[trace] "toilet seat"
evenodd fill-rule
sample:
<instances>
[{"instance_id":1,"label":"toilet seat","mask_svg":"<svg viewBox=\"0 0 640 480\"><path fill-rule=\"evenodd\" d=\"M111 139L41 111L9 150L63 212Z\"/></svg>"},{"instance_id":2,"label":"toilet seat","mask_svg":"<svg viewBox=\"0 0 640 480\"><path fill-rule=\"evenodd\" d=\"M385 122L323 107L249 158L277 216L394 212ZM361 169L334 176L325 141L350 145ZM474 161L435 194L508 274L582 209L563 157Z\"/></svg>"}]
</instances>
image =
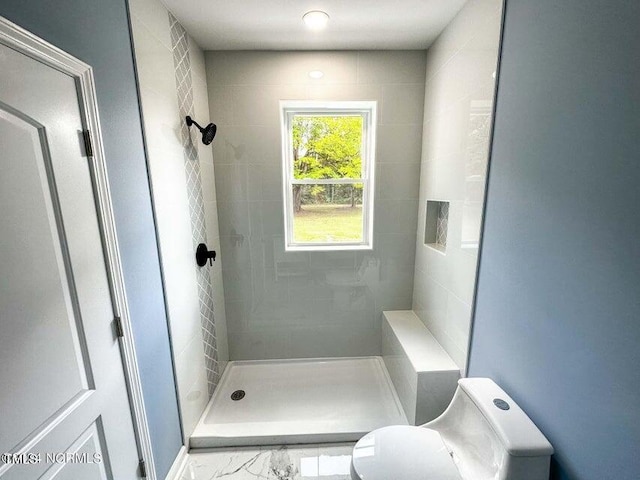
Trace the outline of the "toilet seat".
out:
<instances>
[{"instance_id":1,"label":"toilet seat","mask_svg":"<svg viewBox=\"0 0 640 480\"><path fill-rule=\"evenodd\" d=\"M352 480L463 480L460 475L440 435L437 431L422 427L408 426L391 426L375 430L361 438L354 447L351 468Z\"/></svg>"}]
</instances>

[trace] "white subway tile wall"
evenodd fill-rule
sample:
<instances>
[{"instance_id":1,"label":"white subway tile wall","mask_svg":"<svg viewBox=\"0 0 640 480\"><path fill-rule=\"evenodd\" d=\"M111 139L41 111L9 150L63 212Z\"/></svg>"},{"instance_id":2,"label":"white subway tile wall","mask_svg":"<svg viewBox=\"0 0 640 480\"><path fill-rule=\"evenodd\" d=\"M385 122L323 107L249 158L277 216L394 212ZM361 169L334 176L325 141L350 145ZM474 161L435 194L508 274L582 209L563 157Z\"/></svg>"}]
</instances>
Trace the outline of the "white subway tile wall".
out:
<instances>
[{"instance_id":1,"label":"white subway tile wall","mask_svg":"<svg viewBox=\"0 0 640 480\"><path fill-rule=\"evenodd\" d=\"M413 309L461 369L465 368L483 203L496 67L499 42L502 4L501 0L475 0L467 3L428 50L427 59L420 192L413 299ZM427 200L436 199L448 202L445 222L444 210L438 216L438 229L436 243L446 243L446 251L427 247L424 241Z\"/></svg>"},{"instance_id":2,"label":"white subway tile wall","mask_svg":"<svg viewBox=\"0 0 640 480\"><path fill-rule=\"evenodd\" d=\"M153 198L155 208L178 390L185 437L189 436L209 399L216 377L228 359L226 336L224 295L221 257L211 267L199 270L194 260L194 246L205 239L212 249L220 249L213 163L211 147L204 146L195 136L192 141L184 127L185 110L204 125L209 121L208 97L203 52L175 23L172 31L170 14L159 0L131 0L132 27ZM179 54L180 77L176 77L174 53ZM215 326L211 323L215 311ZM214 360L218 361L217 371Z\"/></svg>"},{"instance_id":3,"label":"white subway tile wall","mask_svg":"<svg viewBox=\"0 0 640 480\"><path fill-rule=\"evenodd\" d=\"M194 251L200 243L208 244L205 218L205 209L200 164L197 145L200 141L199 132L194 128L189 128L186 123L182 121L180 131L184 153L184 161L193 246ZM204 353L209 397L213 394L221 374L219 370L213 301L213 288L209 271L209 265L196 268L200 314L204 347ZM194 100L189 43L187 33L174 16L169 13L173 57L180 117L184 118L188 115L194 115Z\"/></svg>"}]
</instances>

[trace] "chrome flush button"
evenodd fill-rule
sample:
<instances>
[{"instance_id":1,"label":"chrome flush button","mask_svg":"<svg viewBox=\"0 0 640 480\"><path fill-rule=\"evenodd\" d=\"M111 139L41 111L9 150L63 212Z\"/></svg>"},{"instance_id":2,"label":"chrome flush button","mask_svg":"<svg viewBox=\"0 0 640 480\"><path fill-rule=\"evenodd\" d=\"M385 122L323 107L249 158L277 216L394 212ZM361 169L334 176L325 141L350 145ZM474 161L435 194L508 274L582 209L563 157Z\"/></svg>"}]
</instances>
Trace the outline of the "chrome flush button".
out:
<instances>
[{"instance_id":1,"label":"chrome flush button","mask_svg":"<svg viewBox=\"0 0 640 480\"><path fill-rule=\"evenodd\" d=\"M499 398L495 398L493 401L494 405L498 408L502 410L508 410L510 409L510 405L504 400Z\"/></svg>"}]
</instances>

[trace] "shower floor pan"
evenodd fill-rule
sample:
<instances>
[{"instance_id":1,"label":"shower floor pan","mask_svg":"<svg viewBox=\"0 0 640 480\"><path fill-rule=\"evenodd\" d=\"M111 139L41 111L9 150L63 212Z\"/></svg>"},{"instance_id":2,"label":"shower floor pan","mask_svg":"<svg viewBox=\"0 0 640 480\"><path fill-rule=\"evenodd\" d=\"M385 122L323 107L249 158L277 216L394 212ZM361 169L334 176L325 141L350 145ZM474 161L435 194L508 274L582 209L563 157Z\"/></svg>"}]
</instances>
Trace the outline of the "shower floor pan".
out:
<instances>
[{"instance_id":1,"label":"shower floor pan","mask_svg":"<svg viewBox=\"0 0 640 480\"><path fill-rule=\"evenodd\" d=\"M248 361L229 362L218 387L190 439L190 448L309 443L320 443L356 441L367 432L388 425L407 424L407 420L381 357L357 357L350 358Z\"/></svg>"}]
</instances>

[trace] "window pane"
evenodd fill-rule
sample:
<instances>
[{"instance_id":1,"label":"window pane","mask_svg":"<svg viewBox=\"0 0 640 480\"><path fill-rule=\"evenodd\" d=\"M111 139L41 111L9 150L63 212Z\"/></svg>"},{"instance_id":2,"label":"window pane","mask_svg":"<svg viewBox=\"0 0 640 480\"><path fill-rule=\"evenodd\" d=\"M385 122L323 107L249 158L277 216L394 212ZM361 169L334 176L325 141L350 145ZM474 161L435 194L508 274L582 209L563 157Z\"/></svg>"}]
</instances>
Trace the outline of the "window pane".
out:
<instances>
[{"instance_id":1,"label":"window pane","mask_svg":"<svg viewBox=\"0 0 640 480\"><path fill-rule=\"evenodd\" d=\"M340 178L357 179L363 177L361 151L363 131L363 117L358 115L319 116L294 115L292 123L293 157L294 179L327 179Z\"/></svg>"},{"instance_id":2,"label":"window pane","mask_svg":"<svg viewBox=\"0 0 640 480\"><path fill-rule=\"evenodd\" d=\"M292 185L293 213L293 242L298 243L359 243L364 241L362 198L362 184L297 185Z\"/></svg>"}]
</instances>

